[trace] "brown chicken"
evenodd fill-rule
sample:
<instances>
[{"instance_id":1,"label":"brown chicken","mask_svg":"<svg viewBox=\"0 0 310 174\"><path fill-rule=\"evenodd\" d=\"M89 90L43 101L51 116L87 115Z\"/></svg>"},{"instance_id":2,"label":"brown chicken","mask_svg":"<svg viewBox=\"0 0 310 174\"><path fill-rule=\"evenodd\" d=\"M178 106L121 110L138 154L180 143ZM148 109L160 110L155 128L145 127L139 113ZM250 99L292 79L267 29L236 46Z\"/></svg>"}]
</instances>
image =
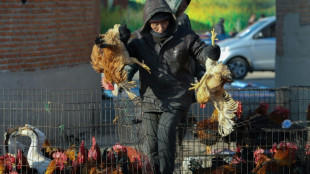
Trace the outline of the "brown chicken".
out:
<instances>
[{"instance_id":1,"label":"brown chicken","mask_svg":"<svg viewBox=\"0 0 310 174\"><path fill-rule=\"evenodd\" d=\"M108 148L105 149L102 155L102 161L99 167L97 167L96 172L96 173L101 174L122 174L123 172L124 166L127 170L127 152L125 148L119 144L115 144L112 149ZM122 161L120 162L118 164L118 161ZM124 172L127 173L129 172Z\"/></svg>"},{"instance_id":2,"label":"brown chicken","mask_svg":"<svg viewBox=\"0 0 310 174\"><path fill-rule=\"evenodd\" d=\"M219 139L219 135L217 131L218 129L218 123L217 119L218 115L218 111L215 109L213 112L211 117L198 122L196 124L195 130L193 131L195 137L199 138L200 141L205 144L209 146L215 144Z\"/></svg>"},{"instance_id":3,"label":"brown chicken","mask_svg":"<svg viewBox=\"0 0 310 174\"><path fill-rule=\"evenodd\" d=\"M233 164L226 164L228 165L224 165L219 167L211 172L211 174L237 174L239 173Z\"/></svg>"},{"instance_id":4,"label":"brown chicken","mask_svg":"<svg viewBox=\"0 0 310 174\"><path fill-rule=\"evenodd\" d=\"M65 168L67 165L67 159L68 159L66 155L64 154L66 153L60 152L57 152L53 153L53 158L54 158L50 163L48 166L46 171L45 174L62 173L62 172Z\"/></svg>"},{"instance_id":5,"label":"brown chicken","mask_svg":"<svg viewBox=\"0 0 310 174\"><path fill-rule=\"evenodd\" d=\"M135 86L134 82L127 82L127 73L124 68L126 64L130 64L135 63L141 66L145 69L150 73L150 69L144 64L143 64L134 58L130 58L125 46L120 39L119 30L120 25L115 23L114 28L109 29L105 34L98 35L101 37L102 42L101 47L95 44L93 47L91 57L91 63L94 70L100 73L104 73L105 78L104 79L103 84L109 88L108 90L113 90L114 83L118 86L123 88L132 100L136 96L129 90Z\"/></svg>"},{"instance_id":6,"label":"brown chicken","mask_svg":"<svg viewBox=\"0 0 310 174\"><path fill-rule=\"evenodd\" d=\"M129 163L128 164L128 169L129 169L128 173L133 174L141 174L146 172L146 173L150 174L154 173L151 170L151 166L147 157L143 153L132 147L127 146L123 146L119 144L117 144L113 146L113 150L117 153L119 158L123 158L124 160L124 157L128 159Z\"/></svg>"},{"instance_id":7,"label":"brown chicken","mask_svg":"<svg viewBox=\"0 0 310 174\"><path fill-rule=\"evenodd\" d=\"M2 159L0 159L0 174L6 173L5 172L5 161Z\"/></svg>"},{"instance_id":8,"label":"brown chicken","mask_svg":"<svg viewBox=\"0 0 310 174\"><path fill-rule=\"evenodd\" d=\"M121 166L121 164L119 164L115 167L110 166L105 164L105 162L102 162L99 169L98 167L95 172L97 173L95 174L123 174Z\"/></svg>"},{"instance_id":9,"label":"brown chicken","mask_svg":"<svg viewBox=\"0 0 310 174\"><path fill-rule=\"evenodd\" d=\"M88 160L91 164L98 165L101 163L101 151L98 145L97 146L96 138L94 137L92 137L92 145L88 152Z\"/></svg>"},{"instance_id":10,"label":"brown chicken","mask_svg":"<svg viewBox=\"0 0 310 174\"><path fill-rule=\"evenodd\" d=\"M71 146L64 151L65 154L69 160L68 161L72 163L72 162L76 161L77 158L76 153L77 155L77 150L75 146L76 145L73 145Z\"/></svg>"},{"instance_id":11,"label":"brown chicken","mask_svg":"<svg viewBox=\"0 0 310 174\"><path fill-rule=\"evenodd\" d=\"M122 158L126 156L127 156L127 151L126 147L118 143L116 143L113 147L113 151L117 154L118 158Z\"/></svg>"},{"instance_id":12,"label":"brown chicken","mask_svg":"<svg viewBox=\"0 0 310 174\"><path fill-rule=\"evenodd\" d=\"M228 164L221 166L212 171L212 174L238 174L242 173L242 167L244 171L245 166L242 166L246 164L246 162L243 158L242 160L241 149L241 147L237 146L236 152L233 156L233 160Z\"/></svg>"},{"instance_id":13,"label":"brown chicken","mask_svg":"<svg viewBox=\"0 0 310 174\"><path fill-rule=\"evenodd\" d=\"M88 156L88 150L89 149L85 148L84 144L84 140L82 140L79 150L78 154L77 155L76 161L73 161L72 163L73 169L72 174L77 174L81 173L81 172L83 168L87 162Z\"/></svg>"},{"instance_id":14,"label":"brown chicken","mask_svg":"<svg viewBox=\"0 0 310 174\"><path fill-rule=\"evenodd\" d=\"M38 173L36 169L30 168L29 164L27 160L27 158L22 151L18 149L16 159L16 171L20 174L34 173Z\"/></svg>"},{"instance_id":15,"label":"brown chicken","mask_svg":"<svg viewBox=\"0 0 310 174\"><path fill-rule=\"evenodd\" d=\"M218 121L219 113L217 109L214 109L214 110L210 118L205 119L196 123L196 126L194 131L193 132L195 137L198 137L202 143L206 144L208 146L215 144L219 139L220 137L218 131ZM236 102L238 106L236 112L234 113L237 117L241 117L242 112L242 105L240 101L238 101ZM207 147L207 149L211 149L211 147ZM226 139L223 140L226 141Z\"/></svg>"},{"instance_id":16,"label":"brown chicken","mask_svg":"<svg viewBox=\"0 0 310 174\"><path fill-rule=\"evenodd\" d=\"M244 117L241 117L243 118L237 120L237 123L241 123L242 126L238 128L236 128L237 130L242 131L246 128L243 127L251 127L255 126L255 124L262 122L260 121L265 121L267 119L266 115L267 117L269 107L268 103L262 102L261 102L259 106L252 112Z\"/></svg>"},{"instance_id":17,"label":"brown chicken","mask_svg":"<svg viewBox=\"0 0 310 174\"><path fill-rule=\"evenodd\" d=\"M244 146L255 145L256 141L252 141L256 138L254 137L259 137L261 136L259 131L262 127L262 123L264 125L268 120L267 116L269 105L266 103L262 102L259 106L252 111L242 112L242 117L236 120L236 124L234 126L234 130L230 135L223 138L224 142L236 142L236 144L240 146ZM237 110L236 114L241 112L239 112ZM238 109L240 108L239 106ZM255 130L257 131L252 131ZM261 141L260 139L259 142Z\"/></svg>"},{"instance_id":18,"label":"brown chicken","mask_svg":"<svg viewBox=\"0 0 310 174\"><path fill-rule=\"evenodd\" d=\"M275 143L271 151L273 152L273 157L277 162L279 165L284 166L288 166L295 163L296 161L296 155L297 147L294 143L288 142L282 142L277 146Z\"/></svg>"},{"instance_id":19,"label":"brown chicken","mask_svg":"<svg viewBox=\"0 0 310 174\"><path fill-rule=\"evenodd\" d=\"M224 89L224 84L232 82L231 73L227 66L222 63L219 63L208 58L206 61L205 65L207 69L204 75L201 79L197 84L193 84L193 87L189 90L195 89L197 92L196 98L198 103L203 104L207 103L210 100L218 111L219 112L218 117L218 131L221 136L226 136L233 131L234 121L231 119L235 117L235 113L237 109L238 105L230 96ZM214 46L214 41L216 36L213 29L211 38Z\"/></svg>"},{"instance_id":20,"label":"brown chicken","mask_svg":"<svg viewBox=\"0 0 310 174\"><path fill-rule=\"evenodd\" d=\"M14 169L13 166L16 164L14 164L16 160L15 157L9 154L4 154L6 155L0 156L0 173L3 174L12 173L16 174L17 173Z\"/></svg>"},{"instance_id":21,"label":"brown chicken","mask_svg":"<svg viewBox=\"0 0 310 174\"><path fill-rule=\"evenodd\" d=\"M272 123L277 124L281 124L284 120L288 119L288 117L290 113L291 112L287 109L280 106L278 107L276 107L274 111L273 111L269 114L268 115L268 120Z\"/></svg>"},{"instance_id":22,"label":"brown chicken","mask_svg":"<svg viewBox=\"0 0 310 174\"><path fill-rule=\"evenodd\" d=\"M265 150L260 149L256 151L254 153L255 160L257 165L255 169L253 169L252 173L263 174L272 173L285 173L285 171L281 171L286 169L286 167L290 167L291 165L295 164L296 160L296 155L297 147L294 143L286 142L282 142L278 145L275 143L270 151L271 151L272 155L272 158L268 158L265 154L261 153Z\"/></svg>"},{"instance_id":23,"label":"brown chicken","mask_svg":"<svg viewBox=\"0 0 310 174\"><path fill-rule=\"evenodd\" d=\"M261 102L258 108L256 108L254 112L255 114L259 114L263 116L267 116L269 107L269 104L264 102Z\"/></svg>"},{"instance_id":24,"label":"brown chicken","mask_svg":"<svg viewBox=\"0 0 310 174\"><path fill-rule=\"evenodd\" d=\"M98 168L101 164L101 152L99 146L97 145L96 138L94 137L92 137L92 145L90 149L88 150L88 154L87 161L82 169L82 173L86 173L91 174L96 173Z\"/></svg>"},{"instance_id":25,"label":"brown chicken","mask_svg":"<svg viewBox=\"0 0 310 174\"><path fill-rule=\"evenodd\" d=\"M275 161L267 157L266 152L262 149L257 149L254 153L255 162L256 166L251 172L252 173L261 174L265 174L269 171L277 171L278 166L277 165Z\"/></svg>"},{"instance_id":26,"label":"brown chicken","mask_svg":"<svg viewBox=\"0 0 310 174\"><path fill-rule=\"evenodd\" d=\"M52 159L53 159L53 153L58 152L56 151L61 151L60 149L55 147L51 146L50 141L49 143L48 139L45 139L44 144L43 142L42 148L41 150L44 156L49 158Z\"/></svg>"},{"instance_id":27,"label":"brown chicken","mask_svg":"<svg viewBox=\"0 0 310 174\"><path fill-rule=\"evenodd\" d=\"M230 72L223 64L218 64L208 69L204 77L200 82L200 86L192 88L197 91L197 101L201 104L205 104L210 100L214 105L214 107L219 111L218 118L218 131L221 136L225 136L231 133L233 130L234 123L232 119L235 117L235 113L237 109L238 105L230 96L224 89L224 84L228 82L227 77Z\"/></svg>"},{"instance_id":28,"label":"brown chicken","mask_svg":"<svg viewBox=\"0 0 310 174\"><path fill-rule=\"evenodd\" d=\"M129 172L133 174L142 174L143 165L142 162L143 162L142 159L142 155L143 157L142 153L131 147L126 146L127 155L129 159L130 163L129 164Z\"/></svg>"}]
</instances>

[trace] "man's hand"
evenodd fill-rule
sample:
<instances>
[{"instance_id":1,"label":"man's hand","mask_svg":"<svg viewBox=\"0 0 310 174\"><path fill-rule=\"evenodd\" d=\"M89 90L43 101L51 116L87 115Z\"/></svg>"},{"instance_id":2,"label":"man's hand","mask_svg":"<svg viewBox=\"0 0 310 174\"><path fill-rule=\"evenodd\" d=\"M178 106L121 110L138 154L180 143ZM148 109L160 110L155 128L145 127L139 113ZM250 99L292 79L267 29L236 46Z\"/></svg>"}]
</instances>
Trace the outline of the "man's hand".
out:
<instances>
[{"instance_id":1,"label":"man's hand","mask_svg":"<svg viewBox=\"0 0 310 174\"><path fill-rule=\"evenodd\" d=\"M207 57L215 61L217 61L220 57L221 51L219 46L215 44L214 46L210 45L206 48L207 52Z\"/></svg>"},{"instance_id":2,"label":"man's hand","mask_svg":"<svg viewBox=\"0 0 310 174\"><path fill-rule=\"evenodd\" d=\"M95 40L95 44L101 48L113 47L116 45L106 44L105 42L102 35L98 35L100 36L97 36Z\"/></svg>"},{"instance_id":3,"label":"man's hand","mask_svg":"<svg viewBox=\"0 0 310 174\"><path fill-rule=\"evenodd\" d=\"M219 40L217 38L217 32L216 34L213 27L213 30L211 32L211 39L212 45L208 46L207 49L207 54L208 58L212 59L213 61L217 61L220 57L221 51L219 46L215 44L215 40Z\"/></svg>"},{"instance_id":4,"label":"man's hand","mask_svg":"<svg viewBox=\"0 0 310 174\"><path fill-rule=\"evenodd\" d=\"M130 37L131 33L131 31L127 28L126 24L124 24L120 26L119 29L120 40L125 44L127 44L128 41Z\"/></svg>"},{"instance_id":5,"label":"man's hand","mask_svg":"<svg viewBox=\"0 0 310 174\"><path fill-rule=\"evenodd\" d=\"M101 45L99 44L103 43L103 37L100 35L96 37L95 42L96 45Z\"/></svg>"}]
</instances>

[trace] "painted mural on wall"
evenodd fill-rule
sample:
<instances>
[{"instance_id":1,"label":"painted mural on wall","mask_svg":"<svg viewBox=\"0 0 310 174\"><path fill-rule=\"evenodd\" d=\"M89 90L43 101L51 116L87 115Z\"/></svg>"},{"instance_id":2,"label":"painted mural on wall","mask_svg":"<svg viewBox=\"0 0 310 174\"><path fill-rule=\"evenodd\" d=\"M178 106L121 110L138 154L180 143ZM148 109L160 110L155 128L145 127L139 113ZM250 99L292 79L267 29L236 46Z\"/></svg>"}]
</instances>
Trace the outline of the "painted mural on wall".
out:
<instances>
[{"instance_id":1,"label":"painted mural on wall","mask_svg":"<svg viewBox=\"0 0 310 174\"><path fill-rule=\"evenodd\" d=\"M192 0L190 5L185 13L188 14L191 20L192 27L195 31L200 33L210 31L214 26L220 19L220 18L224 18L225 20L224 26L227 33L234 31L239 31L244 28L248 25L248 21L251 15L254 14L255 20L259 19L261 15L270 16L275 15L275 0L205 0ZM110 28L116 23L126 23L129 28L133 31L141 27L142 25L142 21L143 7L145 0L102 0L106 3L102 3L101 22L101 32L105 32L109 28ZM128 7L124 7L124 1L128 1L127 6Z\"/></svg>"}]
</instances>

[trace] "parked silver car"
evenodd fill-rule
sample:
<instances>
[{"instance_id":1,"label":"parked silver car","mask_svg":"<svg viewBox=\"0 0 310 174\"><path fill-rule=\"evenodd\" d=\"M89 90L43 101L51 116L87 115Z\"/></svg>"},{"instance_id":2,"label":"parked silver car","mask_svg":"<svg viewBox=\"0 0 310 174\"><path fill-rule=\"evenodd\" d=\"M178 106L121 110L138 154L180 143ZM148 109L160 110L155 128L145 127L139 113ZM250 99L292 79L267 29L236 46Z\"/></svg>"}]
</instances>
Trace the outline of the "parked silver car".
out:
<instances>
[{"instance_id":1,"label":"parked silver car","mask_svg":"<svg viewBox=\"0 0 310 174\"><path fill-rule=\"evenodd\" d=\"M275 15L271 17L266 17L257 21L257 22L238 33L235 37L224 40L217 43L221 49L221 56L219 60L228 65L232 72L234 79L242 79L246 76L248 72L259 71L274 71L275 67L276 37L275 24L276 20Z\"/></svg>"}]
</instances>

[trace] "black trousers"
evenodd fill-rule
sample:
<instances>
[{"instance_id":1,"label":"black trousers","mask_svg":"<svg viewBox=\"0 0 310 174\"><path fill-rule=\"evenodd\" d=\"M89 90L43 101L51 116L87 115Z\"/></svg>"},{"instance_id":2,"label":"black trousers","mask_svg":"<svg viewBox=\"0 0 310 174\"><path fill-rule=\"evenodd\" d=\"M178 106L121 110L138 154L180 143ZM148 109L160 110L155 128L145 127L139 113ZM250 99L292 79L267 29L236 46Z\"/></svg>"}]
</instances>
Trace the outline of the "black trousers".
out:
<instances>
[{"instance_id":1,"label":"black trousers","mask_svg":"<svg viewBox=\"0 0 310 174\"><path fill-rule=\"evenodd\" d=\"M172 174L174 170L175 154L176 150L175 145L176 147L176 137L177 127L181 120L187 117L187 111L177 109L173 109L165 112L144 112L143 120L146 131L147 136L146 143L148 147L148 155L151 161L154 166L156 174Z\"/></svg>"}]
</instances>

